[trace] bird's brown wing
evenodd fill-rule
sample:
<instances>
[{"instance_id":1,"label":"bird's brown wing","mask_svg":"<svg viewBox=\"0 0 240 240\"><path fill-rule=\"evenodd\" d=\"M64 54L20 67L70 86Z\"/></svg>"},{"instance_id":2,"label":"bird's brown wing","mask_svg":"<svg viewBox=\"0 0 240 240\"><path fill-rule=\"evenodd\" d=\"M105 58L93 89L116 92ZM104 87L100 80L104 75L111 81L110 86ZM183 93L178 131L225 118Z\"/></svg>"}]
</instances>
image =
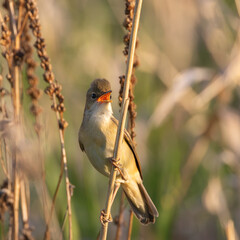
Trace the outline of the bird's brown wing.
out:
<instances>
[{"instance_id":1,"label":"bird's brown wing","mask_svg":"<svg viewBox=\"0 0 240 240\"><path fill-rule=\"evenodd\" d=\"M140 163L139 158L137 154L136 150L130 135L126 129L124 129L124 139L127 143L131 150L134 156L136 165L139 171L141 178L143 178L142 176L142 172ZM118 127L118 120L116 118L112 117L111 119Z\"/></svg>"}]
</instances>

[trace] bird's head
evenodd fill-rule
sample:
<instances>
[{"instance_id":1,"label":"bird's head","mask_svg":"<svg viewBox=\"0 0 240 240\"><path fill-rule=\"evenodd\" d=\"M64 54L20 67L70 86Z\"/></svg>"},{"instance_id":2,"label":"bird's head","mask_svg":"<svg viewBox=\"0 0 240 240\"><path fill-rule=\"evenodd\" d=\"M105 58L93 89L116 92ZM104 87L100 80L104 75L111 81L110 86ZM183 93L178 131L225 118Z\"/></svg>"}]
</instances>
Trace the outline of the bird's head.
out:
<instances>
[{"instance_id":1,"label":"bird's head","mask_svg":"<svg viewBox=\"0 0 240 240\"><path fill-rule=\"evenodd\" d=\"M92 108L93 106L96 107L104 103L111 103L111 94L112 92L110 82L105 79L95 79L91 84L91 85L87 92L86 99L86 109L88 110Z\"/></svg>"}]
</instances>

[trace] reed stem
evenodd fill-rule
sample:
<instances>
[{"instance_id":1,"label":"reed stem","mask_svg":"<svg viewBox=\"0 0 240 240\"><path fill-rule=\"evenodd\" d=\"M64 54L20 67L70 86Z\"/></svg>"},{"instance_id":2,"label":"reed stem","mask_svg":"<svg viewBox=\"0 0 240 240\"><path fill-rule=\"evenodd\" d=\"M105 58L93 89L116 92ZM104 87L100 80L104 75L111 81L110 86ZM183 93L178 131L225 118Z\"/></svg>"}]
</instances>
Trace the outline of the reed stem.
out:
<instances>
[{"instance_id":1,"label":"reed stem","mask_svg":"<svg viewBox=\"0 0 240 240\"><path fill-rule=\"evenodd\" d=\"M119 159L121 144L123 140L123 137L126 119L129 102L129 89L132 72L136 43L139 24L141 10L142 4L142 0L136 0L136 3L134 11L133 24L130 40L129 50L129 54L127 59L126 78L124 83L123 96L123 100L121 108L121 113L117 132L114 149L114 153L113 158L115 159ZM117 173L118 170L113 166L112 166L107 197L105 209L106 219L108 219L110 215L110 211L111 209L113 192ZM108 224L107 220L102 226L100 236L100 240L105 240L107 236Z\"/></svg>"}]
</instances>

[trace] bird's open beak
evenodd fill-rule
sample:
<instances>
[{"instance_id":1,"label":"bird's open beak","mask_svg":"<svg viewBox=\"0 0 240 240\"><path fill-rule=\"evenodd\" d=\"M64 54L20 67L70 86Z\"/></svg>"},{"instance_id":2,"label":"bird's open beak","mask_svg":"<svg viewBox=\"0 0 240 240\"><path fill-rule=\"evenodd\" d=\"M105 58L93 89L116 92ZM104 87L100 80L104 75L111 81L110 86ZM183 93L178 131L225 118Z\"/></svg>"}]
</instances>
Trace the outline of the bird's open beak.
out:
<instances>
[{"instance_id":1,"label":"bird's open beak","mask_svg":"<svg viewBox=\"0 0 240 240\"><path fill-rule=\"evenodd\" d=\"M111 99L111 95L112 91L111 90L106 92L97 99L97 102L102 102L100 103L107 102L112 102Z\"/></svg>"}]
</instances>

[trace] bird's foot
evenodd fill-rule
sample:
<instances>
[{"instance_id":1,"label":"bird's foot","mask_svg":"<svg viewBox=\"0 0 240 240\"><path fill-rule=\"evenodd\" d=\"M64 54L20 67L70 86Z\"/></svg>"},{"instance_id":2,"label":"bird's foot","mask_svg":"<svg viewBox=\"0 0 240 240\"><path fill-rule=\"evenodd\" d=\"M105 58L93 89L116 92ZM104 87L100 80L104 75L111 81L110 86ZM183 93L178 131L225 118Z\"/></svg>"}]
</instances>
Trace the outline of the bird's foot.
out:
<instances>
[{"instance_id":1,"label":"bird's foot","mask_svg":"<svg viewBox=\"0 0 240 240\"><path fill-rule=\"evenodd\" d=\"M104 225L108 222L112 222L113 220L111 215L111 213L107 219L107 213L106 215L104 208L101 212L100 219L102 225Z\"/></svg>"},{"instance_id":2,"label":"bird's foot","mask_svg":"<svg viewBox=\"0 0 240 240\"><path fill-rule=\"evenodd\" d=\"M119 163L120 159L111 158L110 160L114 167L117 168L122 178L126 181L127 179L124 175L122 170L121 169L122 165Z\"/></svg>"}]
</instances>

